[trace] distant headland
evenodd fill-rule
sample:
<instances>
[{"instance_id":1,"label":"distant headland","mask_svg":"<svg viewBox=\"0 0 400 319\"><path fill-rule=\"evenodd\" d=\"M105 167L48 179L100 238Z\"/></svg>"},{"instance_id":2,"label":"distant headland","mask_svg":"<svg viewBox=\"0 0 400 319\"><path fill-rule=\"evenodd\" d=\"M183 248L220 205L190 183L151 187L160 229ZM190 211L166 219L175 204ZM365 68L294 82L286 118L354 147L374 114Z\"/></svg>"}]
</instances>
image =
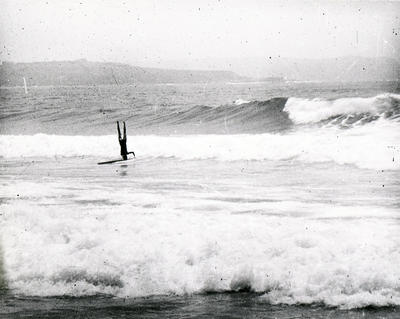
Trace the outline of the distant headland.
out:
<instances>
[{"instance_id":1,"label":"distant headland","mask_svg":"<svg viewBox=\"0 0 400 319\"><path fill-rule=\"evenodd\" d=\"M155 83L190 83L213 82L242 81L248 79L229 71L176 70L138 67L120 63L102 62L91 62L84 59L72 61L61 61L22 63L3 62L0 66L0 86L16 86L23 85L22 78L25 77L29 85L87 85L120 84Z\"/></svg>"},{"instance_id":2,"label":"distant headland","mask_svg":"<svg viewBox=\"0 0 400 319\"><path fill-rule=\"evenodd\" d=\"M22 86L24 77L29 86L58 85L93 85L116 84L197 83L261 81L265 82L300 81L352 82L367 81L398 81L400 73L400 63L392 58L379 57L375 58L353 57L341 57L343 58L320 59L316 60L310 59L294 59L282 58L266 62L261 59L251 58L239 61L233 60L229 62L235 72L223 70L186 70L140 67L122 63L102 62L92 62L85 59L70 61L33 62L27 63L1 62L0 67L0 86Z\"/></svg>"}]
</instances>

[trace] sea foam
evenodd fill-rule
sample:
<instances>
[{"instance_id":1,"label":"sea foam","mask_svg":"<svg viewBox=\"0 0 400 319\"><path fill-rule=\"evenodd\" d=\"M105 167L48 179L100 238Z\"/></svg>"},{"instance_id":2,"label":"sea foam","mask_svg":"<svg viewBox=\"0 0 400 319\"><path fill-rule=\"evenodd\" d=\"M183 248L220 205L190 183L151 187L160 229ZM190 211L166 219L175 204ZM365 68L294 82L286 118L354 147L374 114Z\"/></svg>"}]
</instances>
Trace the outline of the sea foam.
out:
<instances>
[{"instance_id":1,"label":"sea foam","mask_svg":"<svg viewBox=\"0 0 400 319\"><path fill-rule=\"evenodd\" d=\"M367 113L374 115L380 115L386 112L395 110L399 113L400 95L390 93L386 93L371 97L365 98L361 97L341 98L333 100L330 100L318 98L313 99L295 98L289 98L283 110L289 114L289 118L297 124L316 123L332 117L346 114L353 115Z\"/></svg>"},{"instance_id":2,"label":"sea foam","mask_svg":"<svg viewBox=\"0 0 400 319\"><path fill-rule=\"evenodd\" d=\"M260 293L265 300L273 304L319 303L347 308L400 305L399 267L400 261L398 225L379 217L347 219L325 219L275 217L256 214L231 214L223 211L210 214L178 213L167 202L147 210L127 204L114 208L88 207L86 211L60 207L56 209L35 206L35 213L28 212L19 203L6 208L1 225L3 234L2 239L9 288L18 294L42 296L66 295L75 296L106 294L121 297L134 297L154 295L240 291L244 290ZM143 202L140 194L127 194L134 203ZM351 217L353 207L343 207ZM386 211L389 216L395 216L397 212ZM386 209L381 209L376 214L385 213ZM50 186L47 193L55 193ZM331 207L333 215L337 207Z\"/></svg>"},{"instance_id":3,"label":"sea foam","mask_svg":"<svg viewBox=\"0 0 400 319\"><path fill-rule=\"evenodd\" d=\"M400 169L400 133L398 122L382 119L370 123L344 130L336 127L326 128L306 128L293 131L283 134L254 134L220 135L149 136L129 136L128 141L128 150L134 150L138 157L172 157L182 160L205 159L216 159L222 161L253 160L295 160L309 163L330 161L340 164L351 164L361 168L382 169ZM119 145L116 136L62 136L38 134L33 136L4 135L0 136L0 155L5 158L34 157L63 157L92 156L104 160L119 157Z\"/></svg>"}]
</instances>

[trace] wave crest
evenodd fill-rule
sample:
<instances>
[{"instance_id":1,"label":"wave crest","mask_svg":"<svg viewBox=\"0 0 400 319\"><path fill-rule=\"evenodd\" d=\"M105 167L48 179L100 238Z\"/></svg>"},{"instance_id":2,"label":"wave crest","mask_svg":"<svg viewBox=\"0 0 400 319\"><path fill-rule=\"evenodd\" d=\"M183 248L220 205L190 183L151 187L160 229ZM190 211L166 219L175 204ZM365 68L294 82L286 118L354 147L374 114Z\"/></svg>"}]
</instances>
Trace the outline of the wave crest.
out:
<instances>
[{"instance_id":1,"label":"wave crest","mask_svg":"<svg viewBox=\"0 0 400 319\"><path fill-rule=\"evenodd\" d=\"M289 98L283 110L288 113L290 118L294 123L299 124L315 123L326 120L334 120L332 124L342 124L343 122L348 124L369 122L376 119L381 118L397 119L400 115L399 107L400 105L400 95L394 94L387 93L367 98L356 97L348 98L342 98L334 100L329 100L317 98L313 99Z\"/></svg>"}]
</instances>

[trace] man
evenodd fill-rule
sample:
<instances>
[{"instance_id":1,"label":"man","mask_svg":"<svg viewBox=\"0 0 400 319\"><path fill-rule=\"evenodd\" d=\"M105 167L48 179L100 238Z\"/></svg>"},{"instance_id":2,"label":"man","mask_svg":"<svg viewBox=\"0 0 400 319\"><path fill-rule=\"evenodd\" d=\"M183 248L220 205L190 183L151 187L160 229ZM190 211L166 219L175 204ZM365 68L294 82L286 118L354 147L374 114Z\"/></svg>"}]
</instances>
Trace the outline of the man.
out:
<instances>
[{"instance_id":1,"label":"man","mask_svg":"<svg viewBox=\"0 0 400 319\"><path fill-rule=\"evenodd\" d=\"M133 152L128 152L127 149L126 140L127 142L126 130L126 126L124 121L123 124L123 137L121 137L119 122L117 120L117 126L119 142L121 149L121 155L124 161L125 160L129 159L127 157L128 154L133 154L134 158L135 157L135 153Z\"/></svg>"}]
</instances>

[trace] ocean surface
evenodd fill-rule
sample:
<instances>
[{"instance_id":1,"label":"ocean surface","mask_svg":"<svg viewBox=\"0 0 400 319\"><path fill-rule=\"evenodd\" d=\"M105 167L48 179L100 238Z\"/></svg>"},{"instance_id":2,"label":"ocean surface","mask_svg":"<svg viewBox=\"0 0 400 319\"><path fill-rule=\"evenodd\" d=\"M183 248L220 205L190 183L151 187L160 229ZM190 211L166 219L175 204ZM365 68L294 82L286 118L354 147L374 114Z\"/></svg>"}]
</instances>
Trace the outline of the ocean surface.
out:
<instances>
[{"instance_id":1,"label":"ocean surface","mask_svg":"<svg viewBox=\"0 0 400 319\"><path fill-rule=\"evenodd\" d=\"M398 83L261 83L126 85L63 87L30 87L27 95L22 87L0 88L0 317L75 318L168 317L175 318L400 318L400 93ZM136 152L134 161L97 166L97 162L120 158L116 128L116 120L126 120L128 135L128 150Z\"/></svg>"}]
</instances>

